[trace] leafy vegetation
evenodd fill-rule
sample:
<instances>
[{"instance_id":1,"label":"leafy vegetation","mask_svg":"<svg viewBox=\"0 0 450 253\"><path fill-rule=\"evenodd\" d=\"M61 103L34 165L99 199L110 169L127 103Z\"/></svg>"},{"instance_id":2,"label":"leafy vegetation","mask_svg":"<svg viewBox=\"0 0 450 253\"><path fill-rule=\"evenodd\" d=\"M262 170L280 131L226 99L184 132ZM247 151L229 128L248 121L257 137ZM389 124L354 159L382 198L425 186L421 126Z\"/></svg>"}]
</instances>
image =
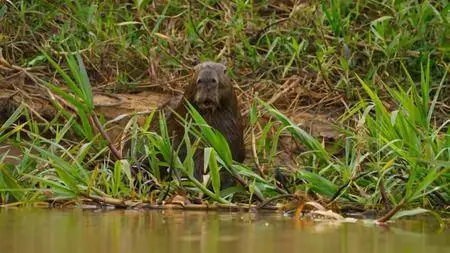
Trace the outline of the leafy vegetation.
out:
<instances>
[{"instance_id":1,"label":"leafy vegetation","mask_svg":"<svg viewBox=\"0 0 450 253\"><path fill-rule=\"evenodd\" d=\"M26 204L44 201L91 200L119 206L130 206L142 203L160 203L176 195L192 198L203 195L204 200L224 204L261 202L304 195L329 207L377 209L385 210L382 221L401 216L398 210L417 208L404 214L422 213L419 208L448 210L450 199L450 122L449 118L450 6L450 1L356 1L342 0L320 1L131 1L124 3L114 1L7 1L0 9L1 80L0 90L15 87L16 92L33 94L10 83L20 77L28 87L38 87L57 112L50 120L40 116L30 103L23 102L8 112L0 128L0 145L11 145L20 150L23 157L13 163L7 161L8 153L0 154L0 203ZM228 146L220 134L204 124L202 117L190 107L193 122L186 122L187 158L181 161L168 136L164 118L152 112L140 126L135 117L130 119L131 153L124 158L105 131L108 122L95 111L93 89L111 92L129 92L146 88L159 91L181 90L187 81L190 67L202 60L225 61L238 90L247 124L247 142L251 144L248 161L241 165L233 161ZM313 134L289 117L300 112L325 113L333 115L340 134L329 140ZM202 184L193 177L193 154L203 144L205 148L205 164L210 170L210 183ZM219 170L228 170L241 184L221 191ZM304 152L288 152L290 162L283 161L281 143L287 135ZM136 165L141 155L147 158L149 169L136 174ZM170 177L163 176L163 168L170 168ZM199 136L192 144L187 133Z\"/></svg>"}]
</instances>

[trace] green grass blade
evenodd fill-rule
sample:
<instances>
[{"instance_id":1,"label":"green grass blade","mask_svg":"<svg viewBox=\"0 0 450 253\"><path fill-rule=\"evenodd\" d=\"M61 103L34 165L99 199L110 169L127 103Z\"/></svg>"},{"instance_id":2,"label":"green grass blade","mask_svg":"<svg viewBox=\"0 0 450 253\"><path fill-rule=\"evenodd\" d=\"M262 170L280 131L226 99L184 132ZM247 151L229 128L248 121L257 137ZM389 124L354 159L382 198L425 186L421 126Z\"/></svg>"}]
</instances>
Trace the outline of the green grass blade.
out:
<instances>
[{"instance_id":1,"label":"green grass blade","mask_svg":"<svg viewBox=\"0 0 450 253\"><path fill-rule=\"evenodd\" d=\"M220 194L220 180L219 167L217 163L217 160L215 152L212 148L205 148L204 151L204 161L205 165L209 165L209 169L211 177L211 180L214 192L219 198Z\"/></svg>"}]
</instances>

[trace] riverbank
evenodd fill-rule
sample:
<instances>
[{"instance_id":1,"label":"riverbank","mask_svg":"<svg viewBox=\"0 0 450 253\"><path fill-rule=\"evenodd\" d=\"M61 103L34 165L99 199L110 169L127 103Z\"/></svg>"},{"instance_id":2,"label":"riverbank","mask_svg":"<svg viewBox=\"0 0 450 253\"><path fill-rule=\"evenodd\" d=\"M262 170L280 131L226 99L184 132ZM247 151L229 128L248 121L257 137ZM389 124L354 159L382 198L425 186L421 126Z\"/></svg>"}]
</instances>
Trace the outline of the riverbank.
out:
<instances>
[{"instance_id":1,"label":"riverbank","mask_svg":"<svg viewBox=\"0 0 450 253\"><path fill-rule=\"evenodd\" d=\"M380 221L433 211L448 213L450 206L450 132L448 117L450 110L449 62L450 28L449 5L444 3L407 1L387 3L360 1L264 1L253 3L243 1L215 2L152 1L84 3L35 1L16 3L8 2L0 8L1 29L0 90L0 145L13 151L0 153L0 205L20 204L26 206L37 202L76 201L85 198L106 203L115 201L119 207L126 202L152 205L172 202L241 203L259 205L268 201L271 207L284 207L294 212L307 212L306 203L311 202L338 213L345 207L360 211L377 210ZM211 176L210 183L203 185L191 177L192 167L189 161L164 161L157 155L172 149L171 144L162 134L148 129L154 115L151 109L176 101L189 81L192 67L204 60L224 61L242 106L241 111L246 121L245 140L248 158L241 164L227 160L227 151L215 135L200 127L197 133L209 148L209 170L226 169L242 179L237 186L220 191L217 176ZM117 158L117 151L123 151L123 136L144 137L147 146L132 146L151 160L148 176L137 178L131 175L137 156ZM170 164L175 172L170 179L161 177L157 167Z\"/></svg>"}]
</instances>

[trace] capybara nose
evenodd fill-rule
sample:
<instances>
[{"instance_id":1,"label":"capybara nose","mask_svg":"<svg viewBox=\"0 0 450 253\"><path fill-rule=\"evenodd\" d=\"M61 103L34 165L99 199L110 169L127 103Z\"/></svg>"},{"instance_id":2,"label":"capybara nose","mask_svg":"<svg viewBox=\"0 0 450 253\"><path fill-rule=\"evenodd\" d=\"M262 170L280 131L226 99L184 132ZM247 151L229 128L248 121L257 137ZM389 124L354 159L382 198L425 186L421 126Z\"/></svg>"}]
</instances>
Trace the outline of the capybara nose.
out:
<instances>
[{"instance_id":1,"label":"capybara nose","mask_svg":"<svg viewBox=\"0 0 450 253\"><path fill-rule=\"evenodd\" d=\"M216 102L213 100L207 97L206 97L200 101L198 101L198 106L202 109L212 109L216 107Z\"/></svg>"}]
</instances>

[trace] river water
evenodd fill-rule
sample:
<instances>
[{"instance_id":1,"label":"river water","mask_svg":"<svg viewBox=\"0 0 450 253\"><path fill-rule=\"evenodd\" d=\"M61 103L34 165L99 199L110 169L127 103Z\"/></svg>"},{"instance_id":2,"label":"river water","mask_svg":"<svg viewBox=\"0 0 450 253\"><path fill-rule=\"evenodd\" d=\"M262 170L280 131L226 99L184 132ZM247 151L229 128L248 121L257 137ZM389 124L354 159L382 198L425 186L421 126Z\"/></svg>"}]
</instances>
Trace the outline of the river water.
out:
<instances>
[{"instance_id":1,"label":"river water","mask_svg":"<svg viewBox=\"0 0 450 253\"><path fill-rule=\"evenodd\" d=\"M322 252L331 253L338 252L361 253L384 252L407 253L425 252L430 253L437 252L441 253L450 252L450 229L440 228L435 220L417 220L397 222L388 226L381 226L362 221L341 223L326 221L327 222L297 221L279 214L230 213L218 212L125 210L99 211L71 209L67 210L51 209L0 209L0 253L87 253L190 252L202 253L225 252L233 253L244 252L304 252L311 253Z\"/></svg>"}]
</instances>

